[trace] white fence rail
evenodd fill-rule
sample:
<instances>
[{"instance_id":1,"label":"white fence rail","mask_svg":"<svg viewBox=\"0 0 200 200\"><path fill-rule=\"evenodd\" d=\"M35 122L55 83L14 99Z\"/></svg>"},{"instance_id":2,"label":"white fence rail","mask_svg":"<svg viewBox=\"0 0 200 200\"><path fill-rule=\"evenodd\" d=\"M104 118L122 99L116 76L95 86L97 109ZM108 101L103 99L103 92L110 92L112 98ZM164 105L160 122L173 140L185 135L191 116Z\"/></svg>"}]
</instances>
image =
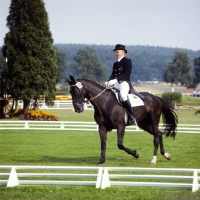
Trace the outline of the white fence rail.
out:
<instances>
[{"instance_id":1,"label":"white fence rail","mask_svg":"<svg viewBox=\"0 0 200 200\"><path fill-rule=\"evenodd\" d=\"M38 104L38 108L41 109L69 109L74 110L73 103L72 105L72 100L55 100L54 103L54 105L52 106L46 104L45 101L39 101ZM89 102L84 104L84 109L87 110L94 110L92 104L90 104ZM20 103L22 104L18 104L22 107L23 107L23 102Z\"/></svg>"},{"instance_id":2,"label":"white fence rail","mask_svg":"<svg viewBox=\"0 0 200 200\"><path fill-rule=\"evenodd\" d=\"M144 187L148 186L155 187L169 187L188 188L192 188L192 192L194 192L198 190L200 186L199 181L200 181L199 172L200 174L200 169L189 169L167 168L128 168L110 167L104 167L104 172L102 180L101 187L103 189L107 187L116 186L140 186ZM159 182L155 182L151 180L159 180ZM112 172L118 172L117 174L113 174ZM145 172L145 174L141 174L141 172ZM122 172L127 172L125 173L120 173ZM156 175L155 173L160 173ZM123 181L118 180L123 179ZM124 181L124 180L128 180L129 181ZM129 172L129 174L126 173ZM164 173L164 175L161 174ZM167 182L164 181L167 180Z\"/></svg>"},{"instance_id":3,"label":"white fence rail","mask_svg":"<svg viewBox=\"0 0 200 200\"><path fill-rule=\"evenodd\" d=\"M7 187L13 187L19 185L47 185L51 184L56 185L92 185L98 188L104 189L108 187L115 186L140 186L144 187L148 186L155 187L168 187L187 188L191 188L193 193L199 189L200 185L199 183L200 179L199 175L200 169L157 168L141 168L99 167L64 166L0 166L0 185L7 185ZM151 180L159 180L158 182L154 182ZM112 172L117 172L117 174L113 174ZM83 173L84 170L88 173Z\"/></svg>"},{"instance_id":4,"label":"white fence rail","mask_svg":"<svg viewBox=\"0 0 200 200\"><path fill-rule=\"evenodd\" d=\"M85 122L65 121L42 121L26 120L24 121L20 120L16 121L8 120L0 120L0 131L1 129L8 130L13 129L13 130L17 129L17 130L21 129L40 130L71 130L90 131L97 131L98 129L98 125L94 122ZM200 132L200 125L194 124L178 124L177 131L179 133L195 133L199 134ZM137 131L144 131L135 125L131 125L133 126L128 126L126 127L126 131L132 131L130 132ZM163 123L158 126L162 130Z\"/></svg>"},{"instance_id":5,"label":"white fence rail","mask_svg":"<svg viewBox=\"0 0 200 200\"><path fill-rule=\"evenodd\" d=\"M13 187L19 185L48 185L52 184L57 185L94 185L97 187L95 188L100 188L101 184L103 169L102 167L83 167L75 166L77 167L71 166L0 166L0 185L7 185L7 187ZM52 171L60 171L59 173L57 172L52 173ZM11 170L8 172L3 172L1 171ZM86 171L91 173L83 173L83 171ZM77 171L81 172L77 175L76 173ZM45 171L45 173L44 173L40 171ZM21 172L16 172L19 170ZM46 173L48 171L50 173ZM71 173L68 172L70 171Z\"/></svg>"}]
</instances>

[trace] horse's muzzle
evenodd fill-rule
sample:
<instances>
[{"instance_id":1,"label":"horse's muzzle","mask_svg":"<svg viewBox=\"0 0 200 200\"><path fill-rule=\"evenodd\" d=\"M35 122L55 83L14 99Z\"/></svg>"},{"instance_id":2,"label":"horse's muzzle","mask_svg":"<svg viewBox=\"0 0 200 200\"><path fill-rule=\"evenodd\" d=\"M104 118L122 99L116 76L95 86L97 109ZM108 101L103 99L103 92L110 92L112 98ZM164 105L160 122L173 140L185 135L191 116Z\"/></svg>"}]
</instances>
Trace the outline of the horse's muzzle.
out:
<instances>
[{"instance_id":1,"label":"horse's muzzle","mask_svg":"<svg viewBox=\"0 0 200 200\"><path fill-rule=\"evenodd\" d=\"M75 112L79 113L83 112L84 108L83 110L83 104L79 104L75 103L76 104L73 104Z\"/></svg>"}]
</instances>

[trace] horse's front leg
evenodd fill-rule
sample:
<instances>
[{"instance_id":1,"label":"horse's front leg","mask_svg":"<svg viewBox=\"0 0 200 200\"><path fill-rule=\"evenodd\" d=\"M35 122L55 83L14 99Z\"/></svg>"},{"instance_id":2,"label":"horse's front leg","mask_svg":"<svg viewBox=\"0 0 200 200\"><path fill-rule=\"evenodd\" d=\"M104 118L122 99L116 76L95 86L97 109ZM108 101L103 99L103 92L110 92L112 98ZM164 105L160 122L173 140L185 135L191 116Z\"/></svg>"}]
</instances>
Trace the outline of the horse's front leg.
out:
<instances>
[{"instance_id":1,"label":"horse's front leg","mask_svg":"<svg viewBox=\"0 0 200 200\"><path fill-rule=\"evenodd\" d=\"M138 152L136 151L138 150L132 150L128 148L127 148L123 145L123 141L125 132L125 125L124 127L118 128L117 131L118 144L117 144L119 149L122 150L123 150L127 153L135 157L136 158L140 157L139 156Z\"/></svg>"},{"instance_id":2,"label":"horse's front leg","mask_svg":"<svg viewBox=\"0 0 200 200\"><path fill-rule=\"evenodd\" d=\"M106 130L105 126L101 125L99 125L99 133L101 144L101 153L100 160L98 164L98 165L102 165L105 161L106 148L107 134L107 128Z\"/></svg>"}]
</instances>

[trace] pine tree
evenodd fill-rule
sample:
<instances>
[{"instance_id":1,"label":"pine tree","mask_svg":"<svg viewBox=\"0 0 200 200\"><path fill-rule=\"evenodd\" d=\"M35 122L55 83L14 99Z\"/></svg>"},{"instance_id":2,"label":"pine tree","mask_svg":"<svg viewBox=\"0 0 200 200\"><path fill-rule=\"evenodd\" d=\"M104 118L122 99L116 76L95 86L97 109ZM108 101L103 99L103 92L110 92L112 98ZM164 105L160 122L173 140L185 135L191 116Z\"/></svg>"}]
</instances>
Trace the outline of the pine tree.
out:
<instances>
[{"instance_id":1,"label":"pine tree","mask_svg":"<svg viewBox=\"0 0 200 200\"><path fill-rule=\"evenodd\" d=\"M12 0L10 7L9 14L7 18L7 26L9 30L4 39L3 54L7 59L7 65L3 72L3 76L6 82L6 92L11 95L16 99L22 99L24 102L24 114L27 113L31 99L36 98L40 95L45 95L47 101L53 102L55 95L55 84L57 69L55 51L52 45L53 41L49 26L48 17L43 0Z\"/></svg>"},{"instance_id":2,"label":"pine tree","mask_svg":"<svg viewBox=\"0 0 200 200\"><path fill-rule=\"evenodd\" d=\"M5 57L4 59L1 51L0 54L0 78L2 73L2 72L6 64L5 59Z\"/></svg>"}]
</instances>

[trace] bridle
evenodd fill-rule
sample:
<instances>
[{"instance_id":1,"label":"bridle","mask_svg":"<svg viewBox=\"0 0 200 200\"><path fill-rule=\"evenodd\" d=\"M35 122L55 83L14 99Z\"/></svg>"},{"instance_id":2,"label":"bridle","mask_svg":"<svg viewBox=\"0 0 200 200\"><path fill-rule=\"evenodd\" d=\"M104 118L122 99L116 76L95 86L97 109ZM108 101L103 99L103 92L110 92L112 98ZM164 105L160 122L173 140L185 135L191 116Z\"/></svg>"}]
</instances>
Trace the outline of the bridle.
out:
<instances>
[{"instance_id":1,"label":"bridle","mask_svg":"<svg viewBox=\"0 0 200 200\"><path fill-rule=\"evenodd\" d=\"M72 87L76 86L79 90L81 97L80 99L74 100L73 99L73 104L80 104L81 102L81 104L85 103L85 100L84 99L82 90L81 90L83 87L81 82L77 82L76 84L69 86ZM105 92L107 88L106 88L103 90L98 94L94 97L92 97L88 100L95 101L93 100L100 96L103 92Z\"/></svg>"},{"instance_id":2,"label":"bridle","mask_svg":"<svg viewBox=\"0 0 200 200\"><path fill-rule=\"evenodd\" d=\"M76 105L81 104L83 105L85 102L83 95L83 93L81 89L82 88L84 87L82 86L81 82L77 82L76 84L69 86L71 87L75 87L76 86L79 90L81 98L79 99L73 100L73 105L74 105L78 104Z\"/></svg>"}]
</instances>

